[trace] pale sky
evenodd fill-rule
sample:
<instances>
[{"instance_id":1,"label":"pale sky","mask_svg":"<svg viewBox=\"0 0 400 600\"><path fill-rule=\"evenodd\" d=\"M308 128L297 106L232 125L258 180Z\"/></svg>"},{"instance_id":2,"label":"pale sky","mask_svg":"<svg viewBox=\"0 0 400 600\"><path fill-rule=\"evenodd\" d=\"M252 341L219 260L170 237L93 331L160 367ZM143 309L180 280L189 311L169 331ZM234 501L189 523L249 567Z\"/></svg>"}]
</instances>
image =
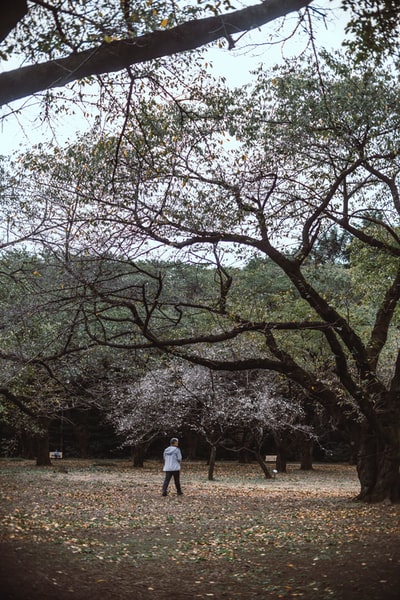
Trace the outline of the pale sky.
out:
<instances>
[{"instance_id":1,"label":"pale sky","mask_svg":"<svg viewBox=\"0 0 400 600\"><path fill-rule=\"evenodd\" d=\"M291 33L297 21L297 12L286 18L279 31L277 30L282 21L275 21L244 36L237 44L238 49L232 50L214 48L208 51L208 59L213 65L213 71L217 74L225 77L229 85L235 87L251 81L251 72L262 62L267 69L282 62L282 58L288 58L299 55L304 49L307 37L302 31L282 44L283 39ZM27 149L34 144L47 141L55 137L60 144L73 137L75 132L86 128L87 124L80 114L56 116L53 120L53 130L46 124L41 122L38 115L37 101L29 98L13 104L13 108L20 105L23 109L20 115L10 116L0 123L0 155L7 155ZM348 14L339 9L340 0L321 0L316 4L311 5L316 9L328 9L327 27L322 20L314 23L314 32L317 46L330 50L339 48L344 36L344 28L348 18ZM0 71L12 69L10 61L0 64ZM0 118L10 113L10 107L3 107L0 111ZM246 0L245 4L252 4L255 0Z\"/></svg>"},{"instance_id":2,"label":"pale sky","mask_svg":"<svg viewBox=\"0 0 400 600\"><path fill-rule=\"evenodd\" d=\"M261 62L268 68L281 63L283 59L287 59L298 56L305 48L308 38L302 29L292 36L293 30L298 21L298 13L291 13L286 19L279 22L282 27L279 31L276 21L266 25L247 34L239 43L240 49L232 51L214 48L209 51L216 73L227 78L227 82L234 87L251 81L251 73ZM312 5L316 11L325 12L327 16L326 21L314 18L313 28L317 47L329 50L340 48L345 35L344 30L350 15L340 8L341 0L322 0ZM255 2L247 0L246 4Z\"/></svg>"}]
</instances>

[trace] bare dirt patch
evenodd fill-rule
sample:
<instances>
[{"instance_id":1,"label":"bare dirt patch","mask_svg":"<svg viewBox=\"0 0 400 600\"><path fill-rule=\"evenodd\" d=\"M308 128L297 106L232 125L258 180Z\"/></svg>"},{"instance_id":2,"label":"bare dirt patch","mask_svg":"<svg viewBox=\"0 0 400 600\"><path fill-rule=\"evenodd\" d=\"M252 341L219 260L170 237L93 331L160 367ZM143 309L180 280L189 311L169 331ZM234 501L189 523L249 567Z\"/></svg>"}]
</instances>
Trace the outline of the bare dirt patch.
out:
<instances>
[{"instance_id":1,"label":"bare dirt patch","mask_svg":"<svg viewBox=\"0 0 400 600\"><path fill-rule=\"evenodd\" d=\"M185 496L177 497L172 487L168 498L161 498L161 463L148 463L143 470L134 470L127 461L62 461L67 473L58 472L56 462L53 468L37 469L31 461L2 461L0 465L1 493L0 585L4 600L93 600L105 596L110 599L173 599L206 598L235 600L248 599L274 599L302 597L307 600L346 599L398 600L400 587L399 505L364 505L352 501L358 490L358 482L354 468L346 465L317 465L312 472L301 472L296 465L289 466L289 473L266 481L256 466L233 463L218 464L215 483L206 480L207 466L199 463L184 463L182 475Z\"/></svg>"}]
</instances>

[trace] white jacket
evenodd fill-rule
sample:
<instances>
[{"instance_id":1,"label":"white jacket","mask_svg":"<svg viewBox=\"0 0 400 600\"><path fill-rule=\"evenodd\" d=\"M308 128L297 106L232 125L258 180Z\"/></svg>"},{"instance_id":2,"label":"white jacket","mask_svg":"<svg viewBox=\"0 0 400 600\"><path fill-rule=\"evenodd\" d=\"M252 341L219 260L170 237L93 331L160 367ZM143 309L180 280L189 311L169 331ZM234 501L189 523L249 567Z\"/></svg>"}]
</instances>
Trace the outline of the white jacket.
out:
<instances>
[{"instance_id":1,"label":"white jacket","mask_svg":"<svg viewBox=\"0 0 400 600\"><path fill-rule=\"evenodd\" d=\"M176 446L170 446L165 449L163 456L164 460L164 464L163 471L180 471L181 465L182 455L180 449Z\"/></svg>"}]
</instances>

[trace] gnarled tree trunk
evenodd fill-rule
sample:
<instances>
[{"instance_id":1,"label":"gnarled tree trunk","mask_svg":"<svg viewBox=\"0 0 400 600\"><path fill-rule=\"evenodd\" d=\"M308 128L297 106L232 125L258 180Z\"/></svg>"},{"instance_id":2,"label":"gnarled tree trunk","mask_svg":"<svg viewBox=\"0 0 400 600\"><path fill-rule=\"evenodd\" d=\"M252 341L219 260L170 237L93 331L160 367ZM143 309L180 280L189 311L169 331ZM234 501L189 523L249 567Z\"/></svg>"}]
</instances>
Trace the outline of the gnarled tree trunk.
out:
<instances>
[{"instance_id":1,"label":"gnarled tree trunk","mask_svg":"<svg viewBox=\"0 0 400 600\"><path fill-rule=\"evenodd\" d=\"M400 428L394 424L386 429L384 440L374 432L369 429L364 430L361 440L357 461L357 470L361 487L360 492L356 499L366 502L381 502L385 500L398 503L400 500Z\"/></svg>"}]
</instances>

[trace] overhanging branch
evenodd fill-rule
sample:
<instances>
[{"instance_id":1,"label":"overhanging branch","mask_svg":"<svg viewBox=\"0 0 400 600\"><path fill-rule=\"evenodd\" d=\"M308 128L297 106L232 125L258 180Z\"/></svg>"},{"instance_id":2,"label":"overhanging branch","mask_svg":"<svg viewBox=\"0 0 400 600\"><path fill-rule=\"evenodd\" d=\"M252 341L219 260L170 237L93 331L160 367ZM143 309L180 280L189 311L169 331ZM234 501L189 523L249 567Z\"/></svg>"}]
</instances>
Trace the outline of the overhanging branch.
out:
<instances>
[{"instance_id":1,"label":"overhanging branch","mask_svg":"<svg viewBox=\"0 0 400 600\"><path fill-rule=\"evenodd\" d=\"M0 42L4 40L22 18L24 17L28 10L26 0L2 0L0 11Z\"/></svg>"},{"instance_id":2,"label":"overhanging branch","mask_svg":"<svg viewBox=\"0 0 400 600\"><path fill-rule=\"evenodd\" d=\"M98 47L63 58L25 67L0 74L0 106L38 92L58 87L62 87L71 82L90 76L119 71L132 65L198 48L222 38L227 38L238 33L254 29L307 6L313 0L265 0L264 2L224 15L189 21L173 28L150 33L136 38L104 43Z\"/></svg>"}]
</instances>

